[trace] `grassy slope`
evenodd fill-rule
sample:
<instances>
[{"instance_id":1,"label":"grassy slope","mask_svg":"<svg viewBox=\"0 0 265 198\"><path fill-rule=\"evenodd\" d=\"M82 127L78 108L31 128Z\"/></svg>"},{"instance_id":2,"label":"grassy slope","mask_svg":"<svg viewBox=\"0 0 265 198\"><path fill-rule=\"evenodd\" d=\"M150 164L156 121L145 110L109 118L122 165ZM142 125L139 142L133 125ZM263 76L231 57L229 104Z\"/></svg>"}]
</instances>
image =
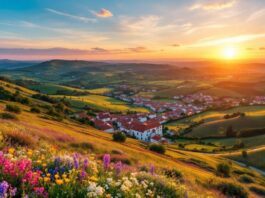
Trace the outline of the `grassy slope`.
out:
<instances>
[{"instance_id":1,"label":"grassy slope","mask_svg":"<svg viewBox=\"0 0 265 198\"><path fill-rule=\"evenodd\" d=\"M113 150L120 150L133 162L146 165L151 164L161 167L169 167L178 169L184 174L190 189L194 191L199 192L203 195L207 194L216 197L220 195L211 190L203 188L196 183L196 181L206 182L210 179L216 177L214 173L201 167L183 161L183 159L189 160L191 158L206 162L209 166L214 167L223 160L222 158L196 153L178 150L173 147L168 148L165 155L161 155L149 151L144 144L136 140L128 139L124 144L117 143L112 141L111 135L97 130L88 126L82 125L71 121L65 120L62 122L58 122L53 120L43 119L44 114L33 114L29 112L29 107L19 104L15 104L20 106L24 111L18 115L19 121L14 121L0 120L0 130L13 130L17 129L46 140L52 143L68 148L70 143L87 142L93 145L96 153L109 153ZM0 101L0 112L3 112L6 104L11 102ZM224 179L224 180L236 182L234 178L229 179ZM242 168L234 164L233 167L241 170Z\"/></svg>"}]
</instances>

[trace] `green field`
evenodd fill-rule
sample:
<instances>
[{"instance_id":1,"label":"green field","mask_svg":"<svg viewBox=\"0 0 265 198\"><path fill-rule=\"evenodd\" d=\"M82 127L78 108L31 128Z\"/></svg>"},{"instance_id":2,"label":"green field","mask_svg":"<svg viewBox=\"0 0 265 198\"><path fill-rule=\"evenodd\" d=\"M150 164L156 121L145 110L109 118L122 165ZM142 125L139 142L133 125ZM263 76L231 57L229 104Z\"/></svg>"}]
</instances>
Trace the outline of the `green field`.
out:
<instances>
[{"instance_id":1,"label":"green field","mask_svg":"<svg viewBox=\"0 0 265 198\"><path fill-rule=\"evenodd\" d=\"M247 161L250 166L256 167L260 169L265 171L265 148L255 151L250 151L248 152L248 156ZM244 160L241 154L237 154L236 155L226 156L229 158L243 163L247 163L246 162L245 158Z\"/></svg>"},{"instance_id":2,"label":"green field","mask_svg":"<svg viewBox=\"0 0 265 198\"><path fill-rule=\"evenodd\" d=\"M66 96L66 100L69 101L74 108L82 108L86 106L89 106L93 108L98 110L102 110L114 112L122 112L124 113L129 111L144 112L148 112L148 110L144 108L139 107L135 107L129 104L122 101L117 100L113 98L99 95L94 95L90 94L92 95L80 96ZM65 97L63 96L53 96L59 98Z\"/></svg>"},{"instance_id":3,"label":"green field","mask_svg":"<svg viewBox=\"0 0 265 198\"><path fill-rule=\"evenodd\" d=\"M171 129L178 131L184 128L188 128L190 124L204 120L204 123L194 128L187 136L206 137L219 135L223 134L228 126L233 126L234 129L238 130L242 129L259 128L265 127L265 106L249 106L245 107L239 107L224 111L210 111L206 112L173 122L171 122L166 125ZM241 118L223 119L224 115L234 113L236 112L245 112L246 116Z\"/></svg>"},{"instance_id":4,"label":"green field","mask_svg":"<svg viewBox=\"0 0 265 198\"><path fill-rule=\"evenodd\" d=\"M211 138L204 140L203 141L203 142L208 143L212 143L218 146L227 146L227 147L235 145L238 141L242 141L244 144L246 149L247 148L251 148L260 146L264 145L265 139L265 135L261 135L259 136L250 137L244 138L229 138L217 139Z\"/></svg>"}]
</instances>

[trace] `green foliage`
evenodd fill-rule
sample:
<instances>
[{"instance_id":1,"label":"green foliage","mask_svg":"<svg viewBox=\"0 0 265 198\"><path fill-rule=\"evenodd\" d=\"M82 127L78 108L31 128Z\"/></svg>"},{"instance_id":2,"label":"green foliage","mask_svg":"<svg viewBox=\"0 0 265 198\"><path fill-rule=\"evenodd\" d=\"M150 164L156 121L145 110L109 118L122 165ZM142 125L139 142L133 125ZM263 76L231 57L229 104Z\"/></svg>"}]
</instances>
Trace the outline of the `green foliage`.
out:
<instances>
[{"instance_id":1,"label":"green foliage","mask_svg":"<svg viewBox=\"0 0 265 198\"><path fill-rule=\"evenodd\" d=\"M0 116L1 119L13 120L17 120L18 119L16 115L9 113L1 113Z\"/></svg>"},{"instance_id":2,"label":"green foliage","mask_svg":"<svg viewBox=\"0 0 265 198\"><path fill-rule=\"evenodd\" d=\"M169 178L172 178L178 180L182 179L183 177L183 176L182 172L176 169L165 169L163 172L165 173L163 174Z\"/></svg>"},{"instance_id":3,"label":"green foliage","mask_svg":"<svg viewBox=\"0 0 265 198\"><path fill-rule=\"evenodd\" d=\"M17 114L21 113L21 110L19 106L15 105L13 105L7 104L5 110L10 112L17 113Z\"/></svg>"},{"instance_id":4,"label":"green foliage","mask_svg":"<svg viewBox=\"0 0 265 198\"><path fill-rule=\"evenodd\" d=\"M225 195L229 197L238 198L246 198L248 197L248 193L247 192L242 186L232 183L223 182L218 184L216 185L218 186L216 186L218 190L219 190Z\"/></svg>"},{"instance_id":5,"label":"green foliage","mask_svg":"<svg viewBox=\"0 0 265 198\"><path fill-rule=\"evenodd\" d=\"M86 142L83 142L79 143L71 143L70 146L76 149L78 149L78 148L82 150L87 150L85 151L90 150L92 151L95 150L94 145L90 143Z\"/></svg>"},{"instance_id":6,"label":"green foliage","mask_svg":"<svg viewBox=\"0 0 265 198\"><path fill-rule=\"evenodd\" d=\"M57 100L47 95L39 94L36 94L32 95L32 98L44 101L50 103L54 104L57 103Z\"/></svg>"},{"instance_id":7,"label":"green foliage","mask_svg":"<svg viewBox=\"0 0 265 198\"><path fill-rule=\"evenodd\" d=\"M127 138L125 134L121 132L116 132L118 133L114 133L113 136L112 135L114 141L118 142L122 142L122 143L126 141L126 137Z\"/></svg>"},{"instance_id":8,"label":"green foliage","mask_svg":"<svg viewBox=\"0 0 265 198\"><path fill-rule=\"evenodd\" d=\"M39 108L35 106L33 107L31 107L30 111L33 113L40 113L41 112Z\"/></svg>"},{"instance_id":9,"label":"green foliage","mask_svg":"<svg viewBox=\"0 0 265 198\"><path fill-rule=\"evenodd\" d=\"M248 189L251 191L257 194L258 195L263 196L261 197L265 196L265 188L260 187L256 186L252 186Z\"/></svg>"},{"instance_id":10,"label":"green foliage","mask_svg":"<svg viewBox=\"0 0 265 198\"><path fill-rule=\"evenodd\" d=\"M160 144L152 144L149 146L149 150L162 154L163 154L167 151L166 150L165 146L164 146Z\"/></svg>"},{"instance_id":11,"label":"green foliage","mask_svg":"<svg viewBox=\"0 0 265 198\"><path fill-rule=\"evenodd\" d=\"M157 197L156 195L160 195L159 197L176 198L178 198L185 197L186 193L185 189L181 188L181 186L179 185L175 185L174 186L175 182L170 182L164 178L159 176L153 176L147 173L142 173L137 176L138 180L143 181L150 181L154 184L154 188L156 189L155 196L153 197Z\"/></svg>"},{"instance_id":12,"label":"green foliage","mask_svg":"<svg viewBox=\"0 0 265 198\"><path fill-rule=\"evenodd\" d=\"M247 175L242 175L239 177L239 181L242 183L254 183L254 182L253 178Z\"/></svg>"},{"instance_id":13,"label":"green foliage","mask_svg":"<svg viewBox=\"0 0 265 198\"><path fill-rule=\"evenodd\" d=\"M216 174L219 176L224 177L230 177L230 174L231 170L230 165L229 165L226 163L219 163L217 166Z\"/></svg>"}]
</instances>

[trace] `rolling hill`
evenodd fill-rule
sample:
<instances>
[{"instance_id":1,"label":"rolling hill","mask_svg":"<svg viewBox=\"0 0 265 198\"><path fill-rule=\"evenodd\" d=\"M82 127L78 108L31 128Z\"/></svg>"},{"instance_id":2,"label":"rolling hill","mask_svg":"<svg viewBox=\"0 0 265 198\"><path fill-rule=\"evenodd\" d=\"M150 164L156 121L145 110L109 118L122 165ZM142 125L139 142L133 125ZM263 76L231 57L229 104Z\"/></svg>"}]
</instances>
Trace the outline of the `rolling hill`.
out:
<instances>
[{"instance_id":1,"label":"rolling hill","mask_svg":"<svg viewBox=\"0 0 265 198\"><path fill-rule=\"evenodd\" d=\"M7 104L17 105L21 110L21 113L16 114L17 119L0 119L0 129L1 133L8 134L14 133L19 134L20 139L30 147L38 145L43 141L62 149L70 151L87 153L87 147L82 147L82 145L88 145L90 150L98 157L105 153L117 153L113 157L128 164L128 171L134 167L141 167L145 165L152 164L158 169L175 169L181 172L184 178L181 184L188 192L191 197L198 197L198 193L203 197L219 197L223 195L213 186L209 185L209 181L219 184L227 182L232 182L237 185L243 186L239 181L239 177L238 172L242 173L250 173L255 180L254 184L260 188L264 185L264 179L259 173L240 166L230 160L229 162L232 166L232 171L229 178L223 178L216 175L216 166L220 163L224 162L228 163L227 159L216 156L210 156L199 153L184 151L169 147L164 155L153 152L147 149L147 144L130 138L124 143L113 142L111 135L97 130L87 125L83 125L65 116L62 120L55 120L52 116L47 114L47 105L53 105L36 99L33 101L31 97L31 91L24 88L20 90L20 94L26 97L30 100L30 104L22 104L18 102L14 102L5 100L0 100L0 114L5 113ZM4 89L8 89L14 93L18 90L15 85L2 83L1 85ZM249 189L251 185L244 185L243 189L250 194L251 198L257 196ZM31 105L39 104L40 112L36 113L31 112Z\"/></svg>"}]
</instances>

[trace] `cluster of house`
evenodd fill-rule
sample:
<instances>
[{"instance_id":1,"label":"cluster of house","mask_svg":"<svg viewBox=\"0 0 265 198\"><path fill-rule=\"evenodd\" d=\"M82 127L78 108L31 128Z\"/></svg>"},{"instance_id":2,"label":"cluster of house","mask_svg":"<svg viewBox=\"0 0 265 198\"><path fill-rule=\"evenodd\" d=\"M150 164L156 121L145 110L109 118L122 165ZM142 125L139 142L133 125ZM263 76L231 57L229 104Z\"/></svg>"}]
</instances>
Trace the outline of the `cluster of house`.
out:
<instances>
[{"instance_id":1,"label":"cluster of house","mask_svg":"<svg viewBox=\"0 0 265 198\"><path fill-rule=\"evenodd\" d=\"M121 131L132 137L136 138L143 141L156 143L161 142L166 142L166 140L163 136L163 128L162 124L166 122L167 119L162 116L158 116L155 114L142 114L144 113L124 115L112 114L108 112L101 112L96 115L96 117L89 116L84 112L76 114L76 118L82 119L86 119L93 122L94 126L100 130L110 133L117 131Z\"/></svg>"},{"instance_id":2,"label":"cluster of house","mask_svg":"<svg viewBox=\"0 0 265 198\"><path fill-rule=\"evenodd\" d=\"M252 100L248 103L251 105L265 105L265 96L256 96L252 98Z\"/></svg>"},{"instance_id":3,"label":"cluster of house","mask_svg":"<svg viewBox=\"0 0 265 198\"><path fill-rule=\"evenodd\" d=\"M145 107L151 110L153 112L147 114L139 113L123 115L111 114L108 112L103 112L99 113L94 117L90 116L83 112L76 115L76 117L86 119L92 122L96 128L109 133L112 133L116 131L121 131L140 140L148 142L162 142L167 140L163 136L163 124L171 120L175 120L203 112L212 107L237 107L242 103L250 105L257 105L265 104L265 96L258 96L249 98L215 97L201 93L195 93L197 94L173 96L174 101L169 102L163 101L153 101L147 98L132 96L130 96L123 94L116 97L117 98L135 105Z\"/></svg>"}]
</instances>

